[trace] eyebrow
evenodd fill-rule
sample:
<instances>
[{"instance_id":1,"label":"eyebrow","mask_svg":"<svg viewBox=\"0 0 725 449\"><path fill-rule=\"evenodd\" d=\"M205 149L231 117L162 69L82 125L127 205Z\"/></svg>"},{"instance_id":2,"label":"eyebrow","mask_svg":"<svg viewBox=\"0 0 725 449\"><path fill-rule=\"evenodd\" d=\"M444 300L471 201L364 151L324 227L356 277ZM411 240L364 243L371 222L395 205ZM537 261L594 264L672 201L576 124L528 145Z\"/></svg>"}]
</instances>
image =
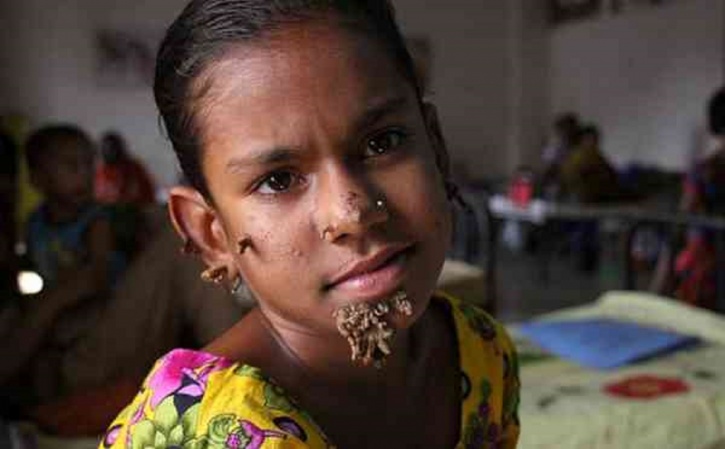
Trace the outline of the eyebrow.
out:
<instances>
[{"instance_id":1,"label":"eyebrow","mask_svg":"<svg viewBox=\"0 0 725 449\"><path fill-rule=\"evenodd\" d=\"M409 98L404 95L394 97L385 99L368 109L356 122L355 130L361 130L373 125L388 115L403 109L409 104Z\"/></svg>"},{"instance_id":2,"label":"eyebrow","mask_svg":"<svg viewBox=\"0 0 725 449\"><path fill-rule=\"evenodd\" d=\"M281 165L295 160L299 158L299 152L292 148L286 147L274 147L268 150L263 150L253 155L230 159L226 166L227 171L233 173L250 166L260 166ZM388 115L403 109L409 104L409 97L402 95L382 100L375 104L362 114L355 122L354 130L358 131L370 127Z\"/></svg>"},{"instance_id":3,"label":"eyebrow","mask_svg":"<svg viewBox=\"0 0 725 449\"><path fill-rule=\"evenodd\" d=\"M282 147L276 147L269 150L264 150L254 155L231 159L227 164L226 169L229 172L233 173L250 166L259 166L280 165L291 161L297 159L296 151L290 148Z\"/></svg>"}]
</instances>

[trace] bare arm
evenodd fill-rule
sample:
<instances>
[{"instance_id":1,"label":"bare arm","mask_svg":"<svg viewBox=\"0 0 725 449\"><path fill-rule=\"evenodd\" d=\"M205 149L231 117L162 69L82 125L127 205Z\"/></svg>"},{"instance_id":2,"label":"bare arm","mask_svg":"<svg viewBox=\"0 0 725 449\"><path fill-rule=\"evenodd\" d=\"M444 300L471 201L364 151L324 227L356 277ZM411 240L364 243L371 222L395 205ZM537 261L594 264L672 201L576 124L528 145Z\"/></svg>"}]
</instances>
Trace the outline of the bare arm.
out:
<instances>
[{"instance_id":1,"label":"bare arm","mask_svg":"<svg viewBox=\"0 0 725 449\"><path fill-rule=\"evenodd\" d=\"M8 324L0 330L0 369L0 386L15 377L39 350L60 314L64 311L101 292L108 286L108 262L112 249L112 244L110 224L105 220L98 220L91 225L88 233L89 261L84 265L60 274L57 285L35 297L25 299L26 303L21 307L7 309L1 312L6 319L2 320Z\"/></svg>"},{"instance_id":2,"label":"bare arm","mask_svg":"<svg viewBox=\"0 0 725 449\"><path fill-rule=\"evenodd\" d=\"M28 303L18 307L9 307L2 311L3 319L3 327L0 338L0 358L3 362L0 366L0 386L16 376L19 372L37 352L60 313L65 309L66 305L62 302L64 294L59 290L41 294L37 297L25 299Z\"/></svg>"},{"instance_id":3,"label":"bare arm","mask_svg":"<svg viewBox=\"0 0 725 449\"><path fill-rule=\"evenodd\" d=\"M109 263L113 249L113 242L111 226L108 220L104 218L93 222L88 230L87 245L89 254L87 262L82 266L73 268L70 272L61 274L59 278L63 284L75 284L75 288L69 289L66 294L77 299L69 298L70 302L75 303L78 299L90 297L103 292L109 287Z\"/></svg>"}]
</instances>

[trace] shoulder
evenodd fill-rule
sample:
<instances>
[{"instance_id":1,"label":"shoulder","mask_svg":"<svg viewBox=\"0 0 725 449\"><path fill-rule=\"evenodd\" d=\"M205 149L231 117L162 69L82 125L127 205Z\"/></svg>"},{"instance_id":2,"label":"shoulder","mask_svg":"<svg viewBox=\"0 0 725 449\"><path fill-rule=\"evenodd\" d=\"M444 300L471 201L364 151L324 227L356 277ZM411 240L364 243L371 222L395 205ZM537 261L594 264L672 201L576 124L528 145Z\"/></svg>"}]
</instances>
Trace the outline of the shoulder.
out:
<instances>
[{"instance_id":1,"label":"shoulder","mask_svg":"<svg viewBox=\"0 0 725 449\"><path fill-rule=\"evenodd\" d=\"M461 300L441 292L437 292L436 297L449 309L459 335L459 339L465 341L458 344L473 340L485 345L493 345L513 352L513 346L510 338L505 328L495 319L476 305L466 301Z\"/></svg>"},{"instance_id":2,"label":"shoulder","mask_svg":"<svg viewBox=\"0 0 725 449\"><path fill-rule=\"evenodd\" d=\"M102 447L147 447L186 446L193 439L200 405L204 395L206 384L212 372L224 370L232 364L208 353L178 349L170 352L158 360L144 381L135 399L123 410L112 424L102 442Z\"/></svg>"},{"instance_id":3,"label":"shoulder","mask_svg":"<svg viewBox=\"0 0 725 449\"><path fill-rule=\"evenodd\" d=\"M177 349L162 357L150 372L136 398L119 416L110 427L101 447L169 447L202 448L216 445L235 448L306 447L302 444L315 431L291 400L259 370L206 352Z\"/></svg>"},{"instance_id":4,"label":"shoulder","mask_svg":"<svg viewBox=\"0 0 725 449\"><path fill-rule=\"evenodd\" d=\"M463 441L466 446L478 447L484 441L507 448L515 447L519 432L518 409L520 384L518 374L518 363L515 349L509 336L504 327L489 315L474 305L443 295L439 295L448 303L457 328L461 373L464 428Z\"/></svg>"},{"instance_id":5,"label":"shoulder","mask_svg":"<svg viewBox=\"0 0 725 449\"><path fill-rule=\"evenodd\" d=\"M495 391L500 392L505 389L516 389L518 384L518 361L515 347L505 327L481 309L474 305L442 294L436 294L448 304L456 330L460 365L463 376L468 378L468 383L479 384L484 383L488 385Z\"/></svg>"}]
</instances>

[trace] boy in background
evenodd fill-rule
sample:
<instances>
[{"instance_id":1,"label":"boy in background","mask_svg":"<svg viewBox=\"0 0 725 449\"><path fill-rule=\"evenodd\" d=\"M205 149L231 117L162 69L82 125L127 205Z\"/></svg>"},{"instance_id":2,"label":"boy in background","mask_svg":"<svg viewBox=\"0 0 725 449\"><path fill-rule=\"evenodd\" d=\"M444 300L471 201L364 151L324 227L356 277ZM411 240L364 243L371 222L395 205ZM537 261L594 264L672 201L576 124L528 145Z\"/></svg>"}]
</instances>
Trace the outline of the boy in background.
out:
<instances>
[{"instance_id":1,"label":"boy in background","mask_svg":"<svg viewBox=\"0 0 725 449\"><path fill-rule=\"evenodd\" d=\"M0 354L4 361L0 370L0 384L18 384L24 387L13 390L24 396L11 399L22 404L40 403L66 393L68 383L61 371L63 353L83 336L100 313L110 290L113 276L118 273L120 262L114 253L111 227L103 209L93 202L93 173L94 151L92 142L82 130L72 125L55 125L42 128L31 135L26 143L26 156L32 183L44 196L44 201L29 219L26 234L29 261L44 280L44 289L38 295L24 299L13 310L3 310L4 314L14 314L11 328L3 330L9 334L0 340Z\"/></svg>"}]
</instances>

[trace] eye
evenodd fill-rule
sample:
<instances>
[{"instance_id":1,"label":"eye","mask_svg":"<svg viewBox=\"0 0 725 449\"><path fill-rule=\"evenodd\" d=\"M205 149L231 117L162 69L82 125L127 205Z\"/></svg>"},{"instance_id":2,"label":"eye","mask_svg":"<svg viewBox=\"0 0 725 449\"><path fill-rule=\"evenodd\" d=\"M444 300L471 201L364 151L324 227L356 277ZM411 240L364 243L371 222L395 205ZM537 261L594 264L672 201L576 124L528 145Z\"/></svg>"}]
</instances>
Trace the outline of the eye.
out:
<instances>
[{"instance_id":1,"label":"eye","mask_svg":"<svg viewBox=\"0 0 725 449\"><path fill-rule=\"evenodd\" d=\"M299 177L290 171L284 170L279 170L269 174L258 183L257 192L264 194L277 194L285 192L294 187L296 183L300 181Z\"/></svg>"},{"instance_id":2,"label":"eye","mask_svg":"<svg viewBox=\"0 0 725 449\"><path fill-rule=\"evenodd\" d=\"M403 144L407 138L407 134L401 130L389 129L375 135L366 141L365 156L367 157L383 155L395 149Z\"/></svg>"}]
</instances>

